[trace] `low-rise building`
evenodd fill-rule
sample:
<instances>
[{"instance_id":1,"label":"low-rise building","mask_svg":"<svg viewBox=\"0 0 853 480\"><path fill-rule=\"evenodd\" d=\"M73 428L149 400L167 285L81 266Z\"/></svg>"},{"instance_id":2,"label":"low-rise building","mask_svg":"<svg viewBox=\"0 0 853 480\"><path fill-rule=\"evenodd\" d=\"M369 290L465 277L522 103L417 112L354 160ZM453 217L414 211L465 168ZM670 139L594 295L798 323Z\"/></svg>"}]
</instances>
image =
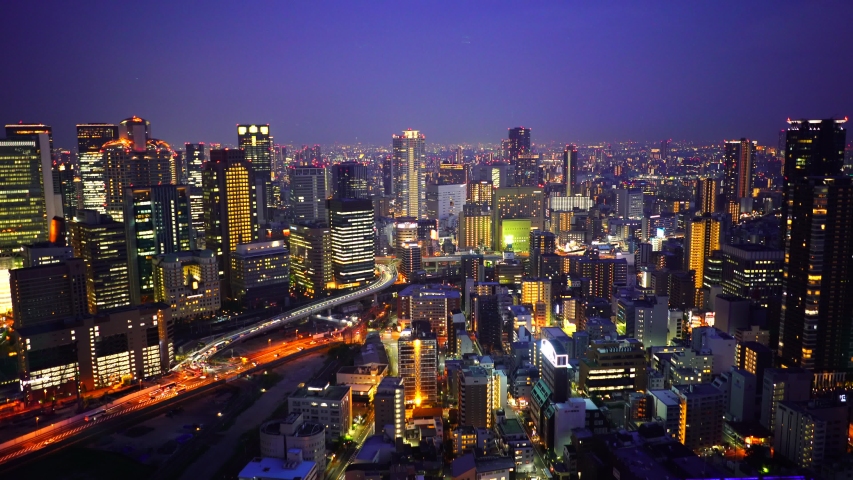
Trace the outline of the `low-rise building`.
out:
<instances>
[{"instance_id":1,"label":"low-rise building","mask_svg":"<svg viewBox=\"0 0 853 480\"><path fill-rule=\"evenodd\" d=\"M276 240L265 242L256 242L237 245L236 249L231 255L231 297L253 307L272 302L285 302L289 295L290 269L290 254L282 241Z\"/></svg>"},{"instance_id":2,"label":"low-rise building","mask_svg":"<svg viewBox=\"0 0 853 480\"><path fill-rule=\"evenodd\" d=\"M316 462L320 471L324 471L326 464L325 441L325 426L319 423L303 421L303 413L290 413L285 419L272 420L260 425L260 452L263 457L286 459L288 450L297 449L301 450L303 459Z\"/></svg>"},{"instance_id":3,"label":"low-rise building","mask_svg":"<svg viewBox=\"0 0 853 480\"><path fill-rule=\"evenodd\" d=\"M213 252L208 249L157 255L153 260L154 292L155 300L170 305L173 320L179 320L211 317L221 308L221 288L217 261Z\"/></svg>"},{"instance_id":4,"label":"low-rise building","mask_svg":"<svg viewBox=\"0 0 853 480\"><path fill-rule=\"evenodd\" d=\"M316 480L322 477L322 472L315 462L308 461L304 461L301 455L301 451L297 449L293 449L288 451L286 459L256 457L248 463L238 475L238 480Z\"/></svg>"},{"instance_id":5,"label":"low-rise building","mask_svg":"<svg viewBox=\"0 0 853 480\"><path fill-rule=\"evenodd\" d=\"M326 384L311 384L299 389L288 398L288 411L292 413L302 413L305 421L316 422L325 425L326 441L331 442L349 433L352 423L352 407L351 388L347 386L330 386Z\"/></svg>"}]
</instances>

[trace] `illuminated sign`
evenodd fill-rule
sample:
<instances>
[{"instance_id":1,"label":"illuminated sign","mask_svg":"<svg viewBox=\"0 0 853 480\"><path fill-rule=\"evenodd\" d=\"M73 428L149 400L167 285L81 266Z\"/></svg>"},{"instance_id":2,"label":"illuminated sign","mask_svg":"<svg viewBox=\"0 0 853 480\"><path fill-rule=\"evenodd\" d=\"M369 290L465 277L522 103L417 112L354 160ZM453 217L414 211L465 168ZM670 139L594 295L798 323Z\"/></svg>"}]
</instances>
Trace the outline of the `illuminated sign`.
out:
<instances>
[{"instance_id":1,"label":"illuminated sign","mask_svg":"<svg viewBox=\"0 0 853 480\"><path fill-rule=\"evenodd\" d=\"M557 354L553 346L549 340L541 340L541 352L542 356L548 360L553 366L558 367L564 368L568 366L568 355L564 354Z\"/></svg>"}]
</instances>

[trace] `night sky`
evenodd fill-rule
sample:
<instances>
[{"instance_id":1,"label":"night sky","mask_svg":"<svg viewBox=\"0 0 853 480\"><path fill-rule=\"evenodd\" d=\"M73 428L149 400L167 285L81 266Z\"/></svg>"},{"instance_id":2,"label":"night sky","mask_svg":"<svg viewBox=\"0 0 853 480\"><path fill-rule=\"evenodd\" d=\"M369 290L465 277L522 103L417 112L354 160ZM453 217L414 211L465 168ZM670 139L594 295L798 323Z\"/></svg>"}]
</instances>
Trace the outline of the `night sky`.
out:
<instances>
[{"instance_id":1,"label":"night sky","mask_svg":"<svg viewBox=\"0 0 853 480\"><path fill-rule=\"evenodd\" d=\"M0 32L3 47L0 122L42 122L53 126L56 146L74 148L75 123L116 122L135 114L151 121L153 136L178 144L188 141L236 143L236 123L269 123L277 143L390 143L391 134L406 128L422 129L430 143L498 142L512 126L531 127L534 143L673 139L706 142L745 136L774 145L786 118L842 116L853 115L853 1L674 2L449 2L354 2L26 1L4 2Z\"/></svg>"}]
</instances>

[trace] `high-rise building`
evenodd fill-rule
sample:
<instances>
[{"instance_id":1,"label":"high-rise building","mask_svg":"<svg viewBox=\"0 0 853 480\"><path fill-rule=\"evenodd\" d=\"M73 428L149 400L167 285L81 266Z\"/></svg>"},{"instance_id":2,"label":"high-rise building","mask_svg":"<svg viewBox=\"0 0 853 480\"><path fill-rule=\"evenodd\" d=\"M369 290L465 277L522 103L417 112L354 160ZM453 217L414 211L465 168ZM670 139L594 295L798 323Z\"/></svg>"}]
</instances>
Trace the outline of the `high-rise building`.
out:
<instances>
[{"instance_id":1,"label":"high-rise building","mask_svg":"<svg viewBox=\"0 0 853 480\"><path fill-rule=\"evenodd\" d=\"M158 255L195 249L191 233L190 199L187 186L161 185L146 187L131 187L126 189L124 205L124 222L127 240L132 300L134 304L147 303L154 299L153 258Z\"/></svg>"},{"instance_id":2,"label":"high-rise building","mask_svg":"<svg viewBox=\"0 0 853 480\"><path fill-rule=\"evenodd\" d=\"M216 254L219 262L220 276L225 278L224 291L230 293L230 256L239 244L252 242L258 240L258 203L256 195L256 184L252 165L245 159L243 150L210 150L210 161L203 167L203 181L205 237L205 247Z\"/></svg>"},{"instance_id":3,"label":"high-rise building","mask_svg":"<svg viewBox=\"0 0 853 480\"><path fill-rule=\"evenodd\" d=\"M582 193L577 182L578 156L578 150L576 145L570 144L565 147L563 154L563 182L566 188L566 196L571 196Z\"/></svg>"},{"instance_id":4,"label":"high-rise building","mask_svg":"<svg viewBox=\"0 0 853 480\"><path fill-rule=\"evenodd\" d=\"M715 213L718 211L719 195L720 183L718 179L709 177L698 179L698 197L697 208L700 215Z\"/></svg>"},{"instance_id":5,"label":"high-rise building","mask_svg":"<svg viewBox=\"0 0 853 480\"><path fill-rule=\"evenodd\" d=\"M291 191L291 196L295 221L299 223L328 222L327 200L328 196L327 171L325 167L296 167L291 169L290 179Z\"/></svg>"},{"instance_id":6,"label":"high-rise building","mask_svg":"<svg viewBox=\"0 0 853 480\"><path fill-rule=\"evenodd\" d=\"M86 283L88 311L93 314L106 310L131 305L131 292L130 277L128 269L128 251L125 231L123 223L114 221L111 217L92 210L80 210L74 222L70 223L69 230L74 256L84 260L86 269Z\"/></svg>"},{"instance_id":7,"label":"high-rise building","mask_svg":"<svg viewBox=\"0 0 853 480\"><path fill-rule=\"evenodd\" d=\"M397 312L401 322L412 323L423 321L429 325L429 330L438 337L446 337L447 320L453 311L461 308L461 296L458 289L445 285L433 285L413 284L400 291L397 298Z\"/></svg>"},{"instance_id":8,"label":"high-rise building","mask_svg":"<svg viewBox=\"0 0 853 480\"><path fill-rule=\"evenodd\" d=\"M444 162L439 165L438 180L438 185L463 185L468 183L469 179L468 165L457 160L458 163L450 163Z\"/></svg>"},{"instance_id":9,"label":"high-rise building","mask_svg":"<svg viewBox=\"0 0 853 480\"><path fill-rule=\"evenodd\" d=\"M853 367L853 344L849 341L850 321L853 316L853 284L848 280L853 268L853 180L849 177L823 177L813 176L796 180L787 185L786 191L790 204L786 210L787 218L783 218L783 225L787 221L782 311L778 347L782 365L821 370L842 370Z\"/></svg>"},{"instance_id":10,"label":"high-rise building","mask_svg":"<svg viewBox=\"0 0 853 480\"><path fill-rule=\"evenodd\" d=\"M203 235L204 231L204 216L203 193L202 169L207 160L206 145L203 143L185 143L185 154L187 169L187 185L189 186L190 206L193 230L198 234Z\"/></svg>"},{"instance_id":11,"label":"high-rise building","mask_svg":"<svg viewBox=\"0 0 853 480\"><path fill-rule=\"evenodd\" d=\"M15 329L22 328L71 317L80 318L88 313L86 290L86 272L83 259L74 258L66 260L62 263L16 269L10 271L10 285Z\"/></svg>"},{"instance_id":12,"label":"high-rise building","mask_svg":"<svg viewBox=\"0 0 853 480\"><path fill-rule=\"evenodd\" d=\"M404 382L406 405L421 407L437 405L438 395L437 375L438 359L438 347L435 334L430 331L429 322L417 321L412 323L412 328L403 332L398 341L398 371Z\"/></svg>"},{"instance_id":13,"label":"high-rise building","mask_svg":"<svg viewBox=\"0 0 853 480\"><path fill-rule=\"evenodd\" d=\"M113 124L95 123L91 124L77 124L77 139L78 159L82 189L82 204L80 208L99 211L105 214L106 194L104 155L102 148L105 144L118 139L118 126Z\"/></svg>"},{"instance_id":14,"label":"high-rise building","mask_svg":"<svg viewBox=\"0 0 853 480\"><path fill-rule=\"evenodd\" d=\"M258 208L257 214L261 223L268 221L270 217L270 208L274 207L274 201L272 187L272 140L270 136L269 125L242 125L237 125L238 145L245 153L245 159L251 166L253 171Z\"/></svg>"},{"instance_id":15,"label":"high-rise building","mask_svg":"<svg viewBox=\"0 0 853 480\"><path fill-rule=\"evenodd\" d=\"M724 196L726 204L725 211L732 216L732 220L736 222L741 212L741 199L751 196L753 181L753 172L755 164L755 154L757 142L742 138L743 139L725 142L724 165L725 172L724 185Z\"/></svg>"},{"instance_id":16,"label":"high-rise building","mask_svg":"<svg viewBox=\"0 0 853 480\"><path fill-rule=\"evenodd\" d=\"M810 399L814 375L811 371L795 367L793 368L770 368L765 370L762 387L760 424L766 429L772 430L776 422L776 416L779 402L787 401L792 402L804 402Z\"/></svg>"},{"instance_id":17,"label":"high-rise building","mask_svg":"<svg viewBox=\"0 0 853 480\"><path fill-rule=\"evenodd\" d=\"M414 273L422 270L422 250L420 245L416 242L405 242L402 246L399 257L401 262L401 272L405 277L410 279Z\"/></svg>"},{"instance_id":18,"label":"high-rise building","mask_svg":"<svg viewBox=\"0 0 853 480\"><path fill-rule=\"evenodd\" d=\"M515 160L514 185L517 187L536 187L541 185L543 180L541 175L540 158L538 154L525 153L519 155Z\"/></svg>"},{"instance_id":19,"label":"high-rise building","mask_svg":"<svg viewBox=\"0 0 853 480\"><path fill-rule=\"evenodd\" d=\"M477 254L462 254L460 260L461 275L464 283L465 279L472 279L476 282L484 282L484 268L485 268L483 255Z\"/></svg>"},{"instance_id":20,"label":"high-rise building","mask_svg":"<svg viewBox=\"0 0 853 480\"><path fill-rule=\"evenodd\" d=\"M536 277L540 276L539 260L542 255L555 253L556 247L556 235L548 231L534 230L530 232L529 244L530 266L531 276Z\"/></svg>"},{"instance_id":21,"label":"high-rise building","mask_svg":"<svg viewBox=\"0 0 853 480\"><path fill-rule=\"evenodd\" d=\"M219 270L214 253L208 250L194 250L158 255L153 258L154 296L155 301L169 305L173 320L210 317L218 311L221 305Z\"/></svg>"},{"instance_id":22,"label":"high-rise building","mask_svg":"<svg viewBox=\"0 0 853 480\"><path fill-rule=\"evenodd\" d=\"M231 257L231 266L232 298L242 302L251 308L261 307L265 304L279 303L283 305L289 295L290 269L289 271L290 257L289 252L281 240L257 242L238 245Z\"/></svg>"},{"instance_id":23,"label":"high-rise building","mask_svg":"<svg viewBox=\"0 0 853 480\"><path fill-rule=\"evenodd\" d=\"M102 147L104 158L104 172L106 194L105 211L117 221L123 221L125 188L133 186L151 186L173 184L172 165L175 153L167 142L150 137L150 122L138 117L132 117L119 122L119 139L105 143Z\"/></svg>"},{"instance_id":24,"label":"high-rise building","mask_svg":"<svg viewBox=\"0 0 853 480\"><path fill-rule=\"evenodd\" d=\"M467 184L467 203L471 203L490 207L492 204L492 194L493 186L492 182L483 180L478 182L472 181Z\"/></svg>"},{"instance_id":25,"label":"high-rise building","mask_svg":"<svg viewBox=\"0 0 853 480\"><path fill-rule=\"evenodd\" d=\"M533 305L534 323L537 331L542 328L551 326L552 320L552 285L550 279L530 278L524 277L521 283L521 303Z\"/></svg>"},{"instance_id":26,"label":"high-rise building","mask_svg":"<svg viewBox=\"0 0 853 480\"><path fill-rule=\"evenodd\" d=\"M374 228L374 215L373 206L371 200L346 199L334 199L328 201L329 217L329 224L331 235L331 254L336 288L341 289L365 285L375 279Z\"/></svg>"},{"instance_id":27,"label":"high-rise building","mask_svg":"<svg viewBox=\"0 0 853 480\"><path fill-rule=\"evenodd\" d=\"M518 127L509 129L508 136L507 152L506 153L507 159L513 162L520 156L531 152L531 129L522 127Z\"/></svg>"},{"instance_id":28,"label":"high-rise building","mask_svg":"<svg viewBox=\"0 0 853 480\"><path fill-rule=\"evenodd\" d=\"M472 307L472 318L475 319L475 328L477 333L478 341L485 351L491 353L499 353L503 351L503 345L502 338L504 330L503 325L503 318L501 314L501 299L496 295L478 295L476 294L471 297Z\"/></svg>"},{"instance_id":29,"label":"high-rise building","mask_svg":"<svg viewBox=\"0 0 853 480\"><path fill-rule=\"evenodd\" d=\"M80 185L79 173L76 166L72 160L71 151L63 150L54 162L52 167L54 202L56 202L56 195L58 195L62 216L65 220L69 221L75 217L81 198L79 189Z\"/></svg>"},{"instance_id":30,"label":"high-rise building","mask_svg":"<svg viewBox=\"0 0 853 480\"><path fill-rule=\"evenodd\" d=\"M385 376L380 382L376 389L373 400L375 425L374 430L377 434L383 430L390 435L392 431L388 430L389 425L393 430L393 438L403 438L405 427L405 400L406 400L404 380L400 377L395 377Z\"/></svg>"},{"instance_id":31,"label":"high-rise building","mask_svg":"<svg viewBox=\"0 0 853 480\"><path fill-rule=\"evenodd\" d=\"M493 248L498 248L502 239L497 237L500 233L499 227L504 219L529 219L531 229L544 230L544 189L536 187L507 187L495 189L493 195L493 205L492 209L493 223ZM529 232L523 236L526 241Z\"/></svg>"},{"instance_id":32,"label":"high-rise building","mask_svg":"<svg viewBox=\"0 0 853 480\"><path fill-rule=\"evenodd\" d=\"M692 450L697 451L720 444L722 440L723 426L723 417L726 410L726 394L713 385L705 384L691 384L675 391L679 398L682 412L682 420L680 424L681 429L678 438L681 443Z\"/></svg>"},{"instance_id":33,"label":"high-rise building","mask_svg":"<svg viewBox=\"0 0 853 480\"><path fill-rule=\"evenodd\" d=\"M35 137L21 137L0 140L0 195L3 199L3 204L0 210L0 253L8 254L19 251L25 245L47 241L49 215L47 204L53 205L52 179L49 152L42 148L47 145L47 136L42 134ZM49 179L50 183L44 183Z\"/></svg>"},{"instance_id":34,"label":"high-rise building","mask_svg":"<svg viewBox=\"0 0 853 480\"><path fill-rule=\"evenodd\" d=\"M494 227L492 223L492 217L490 209L479 204L465 204L459 221L458 248L463 250L490 247L492 243Z\"/></svg>"},{"instance_id":35,"label":"high-rise building","mask_svg":"<svg viewBox=\"0 0 853 480\"><path fill-rule=\"evenodd\" d=\"M581 360L580 364L578 390L589 396L618 396L622 393L636 392L647 388L647 377L645 355L645 350L642 343L634 339L628 339L615 341L607 340L596 340L591 343L587 352L587 357Z\"/></svg>"},{"instance_id":36,"label":"high-rise building","mask_svg":"<svg viewBox=\"0 0 853 480\"><path fill-rule=\"evenodd\" d=\"M370 187L369 189L370 180L368 172L368 167L360 163L353 161L337 164L332 166L332 194L333 198L341 199L345 198L358 199L369 199Z\"/></svg>"},{"instance_id":37,"label":"high-rise building","mask_svg":"<svg viewBox=\"0 0 853 480\"><path fill-rule=\"evenodd\" d=\"M422 206L421 198L425 191L424 169L425 157L425 152L424 148L425 136L416 130L406 130L400 135L392 135L393 155L394 191L396 196L397 210L399 216L420 218L425 205Z\"/></svg>"},{"instance_id":38,"label":"high-rise building","mask_svg":"<svg viewBox=\"0 0 853 480\"><path fill-rule=\"evenodd\" d=\"M722 226L719 218L706 214L700 217L695 217L689 220L685 229L684 254L684 271L695 271L694 280L694 287L698 293L703 288L705 259L710 256L713 251L720 250ZM699 305L702 303L697 300L695 304Z\"/></svg>"},{"instance_id":39,"label":"high-rise building","mask_svg":"<svg viewBox=\"0 0 853 480\"><path fill-rule=\"evenodd\" d=\"M785 252L754 244L744 244L740 245L722 245L720 254L722 258L721 284L724 295L734 295L740 298L749 300L766 308L781 299L784 256Z\"/></svg>"},{"instance_id":40,"label":"high-rise building","mask_svg":"<svg viewBox=\"0 0 853 480\"><path fill-rule=\"evenodd\" d=\"M493 409L495 392L493 386L492 373L482 366L472 366L459 371L457 379L458 384L459 410L459 424L479 428L491 428L493 424Z\"/></svg>"},{"instance_id":41,"label":"high-rise building","mask_svg":"<svg viewBox=\"0 0 853 480\"><path fill-rule=\"evenodd\" d=\"M462 211L463 207L466 203L466 185L462 184L453 185L449 184L431 184L426 186L426 193L425 198L426 204L425 209L425 213L428 219L446 220L451 216L458 216Z\"/></svg>"},{"instance_id":42,"label":"high-rise building","mask_svg":"<svg viewBox=\"0 0 853 480\"><path fill-rule=\"evenodd\" d=\"M624 218L641 220L643 218L644 206L644 195L642 189L628 188L616 190L616 203L615 208L617 216Z\"/></svg>"},{"instance_id":43,"label":"high-rise building","mask_svg":"<svg viewBox=\"0 0 853 480\"><path fill-rule=\"evenodd\" d=\"M330 229L323 224L291 224L290 229L290 246L291 268L293 280L291 287L300 293L315 298L323 295L335 288L331 251L331 236Z\"/></svg>"}]
</instances>

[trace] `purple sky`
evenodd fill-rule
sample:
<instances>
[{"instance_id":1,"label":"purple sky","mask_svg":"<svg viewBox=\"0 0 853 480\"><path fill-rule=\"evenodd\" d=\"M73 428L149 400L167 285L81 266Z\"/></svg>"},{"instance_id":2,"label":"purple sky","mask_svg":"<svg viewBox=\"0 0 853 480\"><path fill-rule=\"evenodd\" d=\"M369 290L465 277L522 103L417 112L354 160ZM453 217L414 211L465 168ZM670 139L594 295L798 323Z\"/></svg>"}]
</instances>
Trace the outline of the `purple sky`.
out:
<instances>
[{"instance_id":1,"label":"purple sky","mask_svg":"<svg viewBox=\"0 0 853 480\"><path fill-rule=\"evenodd\" d=\"M235 143L237 122L269 123L277 142L301 144L363 141L390 144L390 135L408 127L423 130L429 143L498 142L512 125L531 127L534 142L587 142L673 138L707 142L745 136L774 144L786 118L853 115L853 1L694 2L488 2L350 1L334 2L55 1L15 1L3 6L0 40L4 46L0 122L35 121L53 125L57 146L73 147L76 122L116 122L135 114L151 120L154 136L175 143L194 141Z\"/></svg>"}]
</instances>

